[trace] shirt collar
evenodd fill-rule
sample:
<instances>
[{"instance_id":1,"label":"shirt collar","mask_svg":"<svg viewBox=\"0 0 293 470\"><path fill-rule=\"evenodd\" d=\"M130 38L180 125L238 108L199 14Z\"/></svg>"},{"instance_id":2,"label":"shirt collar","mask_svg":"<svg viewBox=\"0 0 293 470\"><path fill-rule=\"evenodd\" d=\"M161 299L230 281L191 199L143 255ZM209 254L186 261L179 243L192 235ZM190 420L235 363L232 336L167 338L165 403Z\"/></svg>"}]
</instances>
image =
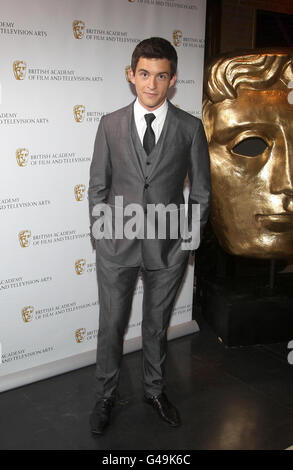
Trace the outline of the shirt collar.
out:
<instances>
[{"instance_id":1,"label":"shirt collar","mask_svg":"<svg viewBox=\"0 0 293 470\"><path fill-rule=\"evenodd\" d=\"M160 107L153 111L150 111L143 107L140 103L137 97L134 104L134 112L137 119L144 119L144 115L149 113L153 113L157 119L161 114L162 114L167 112L168 106L168 102L166 98L164 102Z\"/></svg>"}]
</instances>

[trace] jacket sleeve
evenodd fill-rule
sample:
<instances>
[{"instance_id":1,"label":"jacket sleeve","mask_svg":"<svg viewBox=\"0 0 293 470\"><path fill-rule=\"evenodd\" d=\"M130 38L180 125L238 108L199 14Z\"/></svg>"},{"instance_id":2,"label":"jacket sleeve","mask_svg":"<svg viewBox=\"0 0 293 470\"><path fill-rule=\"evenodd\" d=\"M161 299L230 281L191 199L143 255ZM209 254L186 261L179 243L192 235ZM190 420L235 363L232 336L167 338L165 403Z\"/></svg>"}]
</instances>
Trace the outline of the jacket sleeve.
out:
<instances>
[{"instance_id":1,"label":"jacket sleeve","mask_svg":"<svg viewBox=\"0 0 293 470\"><path fill-rule=\"evenodd\" d=\"M191 219L192 215L192 204L200 204L200 240L201 238L208 219L211 192L210 169L210 161L207 140L202 122L199 119L199 123L192 142L190 159L188 173L190 184L190 190L188 204L189 230L192 229Z\"/></svg>"},{"instance_id":2,"label":"jacket sleeve","mask_svg":"<svg viewBox=\"0 0 293 470\"><path fill-rule=\"evenodd\" d=\"M110 152L108 147L104 125L104 117L102 117L100 121L95 141L93 157L90 168L90 175L88 195L89 202L90 222L90 227L91 229L96 218L92 214L94 207L98 204L107 202L109 192L111 184L111 176L112 172L111 169Z\"/></svg>"}]
</instances>

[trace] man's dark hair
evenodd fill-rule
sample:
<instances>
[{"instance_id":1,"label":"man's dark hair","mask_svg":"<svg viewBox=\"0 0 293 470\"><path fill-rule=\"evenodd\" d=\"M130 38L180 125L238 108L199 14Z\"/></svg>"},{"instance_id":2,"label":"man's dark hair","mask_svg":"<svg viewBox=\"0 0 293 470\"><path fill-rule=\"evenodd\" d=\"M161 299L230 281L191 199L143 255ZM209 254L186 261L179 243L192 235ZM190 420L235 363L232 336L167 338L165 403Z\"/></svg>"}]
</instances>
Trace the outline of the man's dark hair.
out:
<instances>
[{"instance_id":1,"label":"man's dark hair","mask_svg":"<svg viewBox=\"0 0 293 470\"><path fill-rule=\"evenodd\" d=\"M171 79L176 72L177 68L177 63L178 59L176 50L169 41L163 38L157 37L151 37L140 42L136 47L132 55L131 63L131 67L134 75L136 70L137 64L141 57L150 59L152 58L161 59L165 58L169 60L171 65Z\"/></svg>"}]
</instances>

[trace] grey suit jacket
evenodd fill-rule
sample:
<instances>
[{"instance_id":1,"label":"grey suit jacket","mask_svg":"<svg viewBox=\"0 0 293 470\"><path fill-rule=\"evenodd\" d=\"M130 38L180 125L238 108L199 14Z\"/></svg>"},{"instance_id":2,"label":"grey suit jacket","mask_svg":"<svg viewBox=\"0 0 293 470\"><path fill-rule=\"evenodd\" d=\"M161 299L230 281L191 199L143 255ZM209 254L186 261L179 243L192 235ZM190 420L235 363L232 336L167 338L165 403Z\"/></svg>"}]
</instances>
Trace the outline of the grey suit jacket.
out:
<instances>
[{"instance_id":1,"label":"grey suit jacket","mask_svg":"<svg viewBox=\"0 0 293 470\"><path fill-rule=\"evenodd\" d=\"M210 197L210 171L208 147L202 121L187 113L168 102L167 116L159 139L152 153L148 157L138 139L133 116L133 103L112 113L102 117L98 128L90 170L89 203L91 227L95 220L91 213L96 204L106 203L114 209L115 196L123 196L123 206L132 203L140 204L144 208L149 204L175 204L178 209L184 203L183 188L187 174L190 182L189 207L193 204L200 204L200 212L201 234L207 221ZM137 266L142 264L149 269L165 268L180 263L190 254L182 249L182 239L169 237L167 229L166 239L114 239L101 239L96 242L97 255L123 266ZM126 216L124 222L128 221Z\"/></svg>"}]
</instances>

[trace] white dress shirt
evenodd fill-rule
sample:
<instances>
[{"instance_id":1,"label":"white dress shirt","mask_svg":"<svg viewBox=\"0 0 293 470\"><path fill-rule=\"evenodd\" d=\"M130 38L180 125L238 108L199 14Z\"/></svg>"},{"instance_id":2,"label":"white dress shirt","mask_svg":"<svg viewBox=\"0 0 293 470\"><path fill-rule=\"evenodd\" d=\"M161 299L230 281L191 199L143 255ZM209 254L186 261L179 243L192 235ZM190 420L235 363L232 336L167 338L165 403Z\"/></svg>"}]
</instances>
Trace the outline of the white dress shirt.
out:
<instances>
[{"instance_id":1,"label":"white dress shirt","mask_svg":"<svg viewBox=\"0 0 293 470\"><path fill-rule=\"evenodd\" d=\"M168 107L168 103L166 98L164 102L160 107L153 111L149 111L142 106L137 98L134 104L134 117L137 130L141 142L143 145L143 138L147 127L146 122L144 116L146 114L152 113L156 116L151 125L155 135L155 140L156 144L159 139L165 120L167 113Z\"/></svg>"}]
</instances>

